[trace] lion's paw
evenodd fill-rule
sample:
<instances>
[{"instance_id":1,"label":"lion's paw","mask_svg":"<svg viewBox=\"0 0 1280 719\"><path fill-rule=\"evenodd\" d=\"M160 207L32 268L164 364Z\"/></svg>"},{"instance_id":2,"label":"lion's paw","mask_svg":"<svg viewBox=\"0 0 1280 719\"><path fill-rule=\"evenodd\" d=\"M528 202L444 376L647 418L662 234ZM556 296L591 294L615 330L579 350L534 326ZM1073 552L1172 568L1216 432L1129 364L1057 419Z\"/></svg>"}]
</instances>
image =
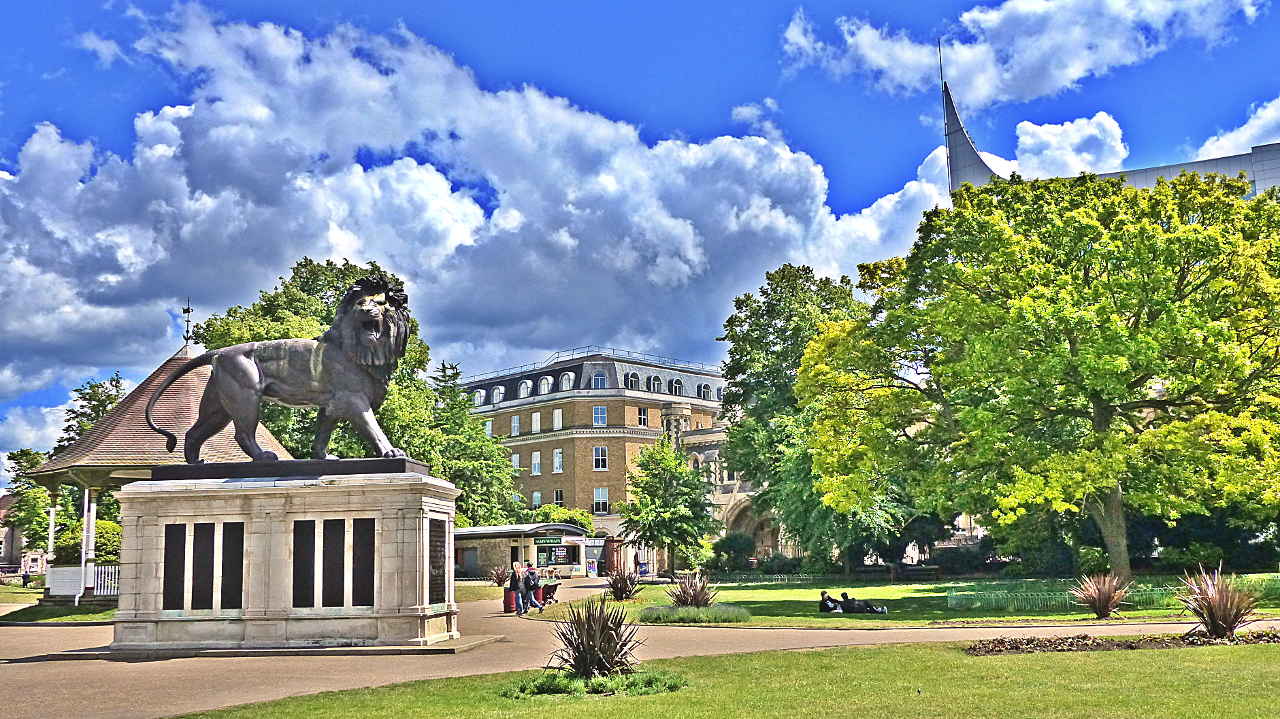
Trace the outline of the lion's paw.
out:
<instances>
[{"instance_id":1,"label":"lion's paw","mask_svg":"<svg viewBox=\"0 0 1280 719\"><path fill-rule=\"evenodd\" d=\"M407 455L405 451L401 449L397 448L392 448L383 453L383 458L395 458L406 457Z\"/></svg>"},{"instance_id":2,"label":"lion's paw","mask_svg":"<svg viewBox=\"0 0 1280 719\"><path fill-rule=\"evenodd\" d=\"M265 451L254 461L265 462L275 462L279 459L277 454L271 451Z\"/></svg>"}]
</instances>

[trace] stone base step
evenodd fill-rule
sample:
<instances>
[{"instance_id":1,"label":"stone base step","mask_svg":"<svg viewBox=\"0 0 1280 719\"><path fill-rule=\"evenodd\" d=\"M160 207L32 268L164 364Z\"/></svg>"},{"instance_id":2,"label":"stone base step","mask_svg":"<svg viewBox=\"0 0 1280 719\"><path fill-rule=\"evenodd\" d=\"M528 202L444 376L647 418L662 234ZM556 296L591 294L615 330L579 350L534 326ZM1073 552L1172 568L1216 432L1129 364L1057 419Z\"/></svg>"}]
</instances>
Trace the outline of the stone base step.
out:
<instances>
[{"instance_id":1,"label":"stone base step","mask_svg":"<svg viewBox=\"0 0 1280 719\"><path fill-rule=\"evenodd\" d=\"M194 648L188 649L170 648L114 650L105 647L52 653L40 658L47 660L91 660L142 661L162 659L204 657L323 656L361 656L457 654L504 639L504 635L473 635L422 646L406 645L374 646L247 648L219 649Z\"/></svg>"}]
</instances>

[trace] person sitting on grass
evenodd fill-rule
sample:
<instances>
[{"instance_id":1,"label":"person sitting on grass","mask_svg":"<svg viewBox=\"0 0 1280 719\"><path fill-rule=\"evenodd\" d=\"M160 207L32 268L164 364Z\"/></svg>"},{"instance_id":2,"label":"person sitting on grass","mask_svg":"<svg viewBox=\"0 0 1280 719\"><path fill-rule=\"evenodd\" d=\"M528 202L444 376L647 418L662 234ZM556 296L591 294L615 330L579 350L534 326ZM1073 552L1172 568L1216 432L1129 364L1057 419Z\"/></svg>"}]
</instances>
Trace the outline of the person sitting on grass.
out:
<instances>
[{"instance_id":1,"label":"person sitting on grass","mask_svg":"<svg viewBox=\"0 0 1280 719\"><path fill-rule=\"evenodd\" d=\"M833 597L832 599L824 589L820 594L820 598L818 608L819 612L826 613L842 613L842 609L839 603Z\"/></svg>"},{"instance_id":2,"label":"person sitting on grass","mask_svg":"<svg viewBox=\"0 0 1280 719\"><path fill-rule=\"evenodd\" d=\"M848 593L842 591L841 598L839 603L843 613L854 613L883 614L887 614L887 607L882 606L878 607L865 600L858 600L849 597Z\"/></svg>"}]
</instances>

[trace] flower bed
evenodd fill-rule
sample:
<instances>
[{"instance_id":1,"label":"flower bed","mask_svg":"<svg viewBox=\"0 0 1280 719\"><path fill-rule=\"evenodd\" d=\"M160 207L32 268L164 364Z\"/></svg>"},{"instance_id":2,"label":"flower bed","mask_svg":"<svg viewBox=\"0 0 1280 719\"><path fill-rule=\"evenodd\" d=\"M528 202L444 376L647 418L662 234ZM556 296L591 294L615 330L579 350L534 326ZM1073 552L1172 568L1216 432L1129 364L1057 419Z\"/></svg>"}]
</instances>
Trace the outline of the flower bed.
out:
<instances>
[{"instance_id":1,"label":"flower bed","mask_svg":"<svg viewBox=\"0 0 1280 719\"><path fill-rule=\"evenodd\" d=\"M1202 634L1180 635L1148 635L1129 638L1105 638L1082 635L1063 637L1003 637L973 642L964 652L972 656L986 656L1051 652L1107 651L1149 649L1171 649L1192 647L1252 644L1280 644L1280 631L1265 630L1240 634L1233 640L1210 638Z\"/></svg>"},{"instance_id":2,"label":"flower bed","mask_svg":"<svg viewBox=\"0 0 1280 719\"><path fill-rule=\"evenodd\" d=\"M715 604L706 607L670 606L652 606L644 608L637 617L637 621L644 623L668 624L725 623L737 623L749 621L752 615L748 609L731 604Z\"/></svg>"}]
</instances>

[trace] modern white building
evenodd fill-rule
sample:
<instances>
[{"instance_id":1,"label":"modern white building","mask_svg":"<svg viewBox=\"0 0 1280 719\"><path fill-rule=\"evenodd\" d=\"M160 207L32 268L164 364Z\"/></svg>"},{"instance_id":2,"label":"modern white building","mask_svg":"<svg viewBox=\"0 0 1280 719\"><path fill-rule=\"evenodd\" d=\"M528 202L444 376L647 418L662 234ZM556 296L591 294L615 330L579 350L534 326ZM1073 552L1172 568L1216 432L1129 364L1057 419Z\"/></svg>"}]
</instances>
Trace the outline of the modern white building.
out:
<instances>
[{"instance_id":1,"label":"modern white building","mask_svg":"<svg viewBox=\"0 0 1280 719\"><path fill-rule=\"evenodd\" d=\"M1252 183L1254 194L1280 184L1280 142L1251 147L1251 152L1223 157L1097 174L1101 177L1122 177L1132 186L1143 188L1153 187L1159 177L1173 178L1182 172L1217 173L1234 176L1243 171ZM966 182L979 186L987 184L993 175L1000 176L981 155L962 122L954 104L948 85L943 82L944 121L950 190L954 191Z\"/></svg>"}]
</instances>

